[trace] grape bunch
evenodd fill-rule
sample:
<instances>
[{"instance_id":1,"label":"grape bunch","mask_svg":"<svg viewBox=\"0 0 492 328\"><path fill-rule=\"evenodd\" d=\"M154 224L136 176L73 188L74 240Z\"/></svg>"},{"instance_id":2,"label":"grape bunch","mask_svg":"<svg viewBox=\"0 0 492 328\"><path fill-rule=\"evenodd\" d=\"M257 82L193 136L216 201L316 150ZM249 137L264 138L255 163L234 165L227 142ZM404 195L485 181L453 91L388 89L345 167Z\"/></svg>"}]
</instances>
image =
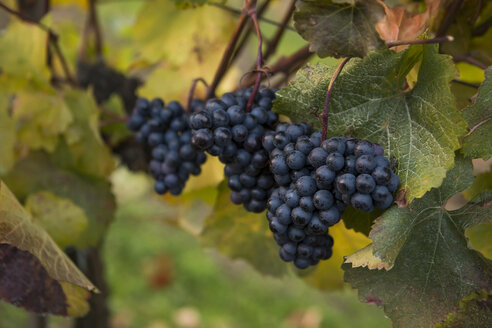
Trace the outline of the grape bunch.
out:
<instances>
[{"instance_id":1,"label":"grape bunch","mask_svg":"<svg viewBox=\"0 0 492 328\"><path fill-rule=\"evenodd\" d=\"M346 206L351 205L357 209L367 212L373 211L375 206L386 210L393 202L392 194L398 187L399 179L391 170L389 161L385 158L382 147L365 140L350 139L337 137L321 141L321 134L317 132L310 134L305 124L292 124L282 123L277 126L276 130L265 135L263 139L263 146L269 152L271 170L279 187L272 193L268 203L267 219L276 241L281 247L279 253L284 261L293 261L296 267L303 269L316 264L321 260L328 259L332 253L333 240L328 233L329 227L339 222Z\"/></svg>"},{"instance_id":2,"label":"grape bunch","mask_svg":"<svg viewBox=\"0 0 492 328\"><path fill-rule=\"evenodd\" d=\"M166 107L162 100L157 98L150 102L146 99L139 97L132 115L127 122L127 127L131 130L136 132L135 139L142 144L147 144L151 147L152 159L149 164L149 170L155 180L154 189L159 195L169 192L173 195L181 194L190 175L197 175L201 173L201 166L206 160L206 154L191 144L192 133L187 120L187 116L182 106L177 101L170 101ZM204 103L195 99L192 103L192 111L203 109Z\"/></svg>"},{"instance_id":3,"label":"grape bunch","mask_svg":"<svg viewBox=\"0 0 492 328\"><path fill-rule=\"evenodd\" d=\"M214 156L218 156L219 160L225 164L224 172L228 179L228 186L232 191L230 197L231 201L236 204L243 204L246 210L253 212L261 212L265 210L267 201L274 186L274 180L268 166L269 157L267 152L262 146L262 137L275 126L278 121L278 116L271 110L272 102L275 98L274 91L266 88L259 89L250 112L246 112L246 106L253 90L249 88L233 93L226 93L221 98L208 101L203 110L193 113L190 118L190 125L192 129L192 144Z\"/></svg>"}]
</instances>

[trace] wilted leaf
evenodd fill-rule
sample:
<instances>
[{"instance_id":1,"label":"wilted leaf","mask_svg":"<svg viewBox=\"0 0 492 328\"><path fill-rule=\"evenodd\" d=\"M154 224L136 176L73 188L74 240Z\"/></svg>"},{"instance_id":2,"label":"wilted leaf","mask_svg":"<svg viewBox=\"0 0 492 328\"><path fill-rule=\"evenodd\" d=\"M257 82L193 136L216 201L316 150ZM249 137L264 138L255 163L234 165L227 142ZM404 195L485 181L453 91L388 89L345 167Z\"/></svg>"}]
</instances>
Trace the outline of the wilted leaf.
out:
<instances>
[{"instance_id":1,"label":"wilted leaf","mask_svg":"<svg viewBox=\"0 0 492 328\"><path fill-rule=\"evenodd\" d=\"M45 191L41 191L29 195L26 200L25 206L33 218L34 222L42 226L60 247L63 248L76 242L81 234L86 228L88 224L88 220L83 210L68 199L59 197L50 192Z\"/></svg>"},{"instance_id":2,"label":"wilted leaf","mask_svg":"<svg viewBox=\"0 0 492 328\"><path fill-rule=\"evenodd\" d=\"M378 270L384 269L388 270L391 269L390 265L382 261L374 256L373 252L373 248L372 243L362 249L346 257L344 263L350 263L352 266L352 268L362 267L366 267L371 270L377 269Z\"/></svg>"},{"instance_id":3,"label":"wilted leaf","mask_svg":"<svg viewBox=\"0 0 492 328\"><path fill-rule=\"evenodd\" d=\"M247 261L259 271L263 273L277 276L285 274L287 266L280 259L278 253L278 248L268 227L268 222L264 213L258 214L248 212L242 207L235 205L230 201L229 196L230 192L225 181L218 186L219 191L213 212L205 221L201 237L203 244L208 247L217 247L219 251L234 259L242 259Z\"/></svg>"},{"instance_id":4,"label":"wilted leaf","mask_svg":"<svg viewBox=\"0 0 492 328\"><path fill-rule=\"evenodd\" d=\"M32 222L30 217L4 183L0 181L0 266L2 274L0 278L0 298L16 305L38 313L49 313L61 315L69 315L67 307L83 303L86 295L74 294L69 290L67 295L61 285L62 282L78 286L94 292L96 289L92 284L68 258L44 230Z\"/></svg>"},{"instance_id":5,"label":"wilted leaf","mask_svg":"<svg viewBox=\"0 0 492 328\"><path fill-rule=\"evenodd\" d=\"M461 157L456 157L455 167L449 171L441 186L428 192L423 198L417 199L406 208L399 208L394 206L384 212L385 213L375 221L369 236L373 241L374 252L375 256L381 259L388 264L393 265L401 249L418 230L422 232L421 227L424 221L430 221L436 224L446 219L453 219L449 217L450 213L444 209L445 202L454 195L468 188L473 183L472 166L471 160L464 159ZM445 238L443 242L449 242Z\"/></svg>"},{"instance_id":6,"label":"wilted leaf","mask_svg":"<svg viewBox=\"0 0 492 328\"><path fill-rule=\"evenodd\" d=\"M376 24L376 29L382 39L386 41L407 40L414 40L424 33L426 29L429 25L429 21L436 15L441 0L427 0L426 3L427 6L425 12L418 14L413 14L409 12L402 7L398 7L389 8L383 1L379 0L377 1L384 9L385 17ZM393 49L400 50L408 48L408 46L400 46Z\"/></svg>"},{"instance_id":7,"label":"wilted leaf","mask_svg":"<svg viewBox=\"0 0 492 328\"><path fill-rule=\"evenodd\" d=\"M4 178L14 192L22 201L31 194L43 191L48 191L61 198L70 199L74 204L83 209L86 216L89 220L88 227L82 233L75 244L76 247L83 248L90 246L96 246L105 232L114 215L115 205L115 201L111 191L110 183L105 180L78 174L61 168L53 164L45 153L32 153L31 155L16 164L15 168Z\"/></svg>"},{"instance_id":8,"label":"wilted leaf","mask_svg":"<svg viewBox=\"0 0 492 328\"><path fill-rule=\"evenodd\" d=\"M370 270L366 268L353 268L351 264L344 264L345 280L359 290L359 300L364 301L377 300L383 307L385 312L393 321L394 327L429 327L444 320L448 314L456 311L461 300L472 293L478 293L482 290L489 290L492 285L492 263L477 252L468 248L464 233L465 229L482 221L491 219L490 210L478 205L470 204L457 211L447 211L440 207L442 201L437 197L442 196L444 200L451 189L450 184L457 179L456 174L460 170L452 170L443 184L448 186L430 192L421 200L417 200L408 208L398 210L407 213L407 226L402 228L409 230L408 237L397 257L391 270ZM430 203L423 206L424 201Z\"/></svg>"},{"instance_id":9,"label":"wilted leaf","mask_svg":"<svg viewBox=\"0 0 492 328\"><path fill-rule=\"evenodd\" d=\"M369 244L370 240L364 235L345 228L343 224L339 223L329 229L329 234L334 238L333 254L331 258L325 261L321 261L311 272L306 272L307 275L302 272L297 271L302 275L306 275L305 280L311 285L317 288L330 290L344 287L343 278L343 273L341 266L346 255L351 254Z\"/></svg>"},{"instance_id":10,"label":"wilted leaf","mask_svg":"<svg viewBox=\"0 0 492 328\"><path fill-rule=\"evenodd\" d=\"M15 120L11 116L10 112L11 110L10 102L10 98L8 94L0 91L0 161L0 176L6 173L11 168L15 161L14 151L15 139L16 141Z\"/></svg>"},{"instance_id":11,"label":"wilted leaf","mask_svg":"<svg viewBox=\"0 0 492 328\"><path fill-rule=\"evenodd\" d=\"M492 67L489 67L485 72L485 79L480 87L478 91L478 95L474 104L463 111L463 115L468 124L470 129L474 128L471 133L471 134L464 138L463 153L472 158L482 158L486 160L492 157Z\"/></svg>"},{"instance_id":12,"label":"wilted leaf","mask_svg":"<svg viewBox=\"0 0 492 328\"><path fill-rule=\"evenodd\" d=\"M439 328L444 328L467 327L471 328L480 327L492 327L492 293L483 292L479 294L473 294L463 299L457 312L450 314L446 320L437 326Z\"/></svg>"},{"instance_id":13,"label":"wilted leaf","mask_svg":"<svg viewBox=\"0 0 492 328\"><path fill-rule=\"evenodd\" d=\"M384 16L384 9L376 0L358 1L299 0L297 3L297 9L294 15L295 28L301 36L309 42L311 51L315 52L321 57L364 57L371 51L385 45L384 42L380 39L374 25Z\"/></svg>"},{"instance_id":14,"label":"wilted leaf","mask_svg":"<svg viewBox=\"0 0 492 328\"><path fill-rule=\"evenodd\" d=\"M364 59L346 68L335 82L330 104L330 113L328 121L328 136L351 136L372 141L380 144L384 147L386 156L398 162L397 172L401 182L400 189L406 190L406 199L409 204L413 199L421 197L429 190L440 185L448 169L452 168L454 161L454 151L460 147L459 138L466 133L466 124L457 110L448 83L456 74L449 57L438 54L435 46L414 46L406 51L398 53L388 50L373 53ZM320 129L320 121L309 112L313 109L320 111L323 107L327 88L332 69L318 65L313 67L308 66L297 74L296 80L287 87L278 91L274 109L278 113L287 115L296 121L305 121ZM418 80L412 90L406 90L405 76L421 59L421 63L418 75Z\"/></svg>"}]
</instances>

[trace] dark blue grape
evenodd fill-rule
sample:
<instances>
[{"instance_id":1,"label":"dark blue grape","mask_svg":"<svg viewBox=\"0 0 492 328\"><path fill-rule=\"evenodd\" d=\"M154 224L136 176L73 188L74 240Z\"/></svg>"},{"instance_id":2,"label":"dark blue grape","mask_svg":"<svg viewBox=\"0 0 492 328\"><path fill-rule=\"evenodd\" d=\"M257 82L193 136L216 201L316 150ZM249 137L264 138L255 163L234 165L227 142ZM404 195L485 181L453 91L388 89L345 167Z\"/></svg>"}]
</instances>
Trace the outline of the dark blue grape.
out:
<instances>
[{"instance_id":1,"label":"dark blue grape","mask_svg":"<svg viewBox=\"0 0 492 328\"><path fill-rule=\"evenodd\" d=\"M296 181L296 189L299 195L302 196L310 196L314 194L316 190L317 189L315 180L310 176L303 176Z\"/></svg>"},{"instance_id":2,"label":"dark blue grape","mask_svg":"<svg viewBox=\"0 0 492 328\"><path fill-rule=\"evenodd\" d=\"M332 193L326 190L319 190L314 194L313 198L313 202L315 207L319 210L326 210L330 208L334 203L334 199Z\"/></svg>"},{"instance_id":3,"label":"dark blue grape","mask_svg":"<svg viewBox=\"0 0 492 328\"><path fill-rule=\"evenodd\" d=\"M354 175L352 174L346 173L337 177L335 182L338 191L343 194L347 194L349 195L355 192L356 188L356 179Z\"/></svg>"},{"instance_id":4,"label":"dark blue grape","mask_svg":"<svg viewBox=\"0 0 492 328\"><path fill-rule=\"evenodd\" d=\"M336 172L341 170L344 167L345 159L341 153L333 152L327 156L326 161L326 166L331 169L331 170Z\"/></svg>"},{"instance_id":5,"label":"dark blue grape","mask_svg":"<svg viewBox=\"0 0 492 328\"><path fill-rule=\"evenodd\" d=\"M366 194L373 192L376 186L376 183L372 176L368 174L361 174L357 176L356 181L356 187L358 191L358 192Z\"/></svg>"},{"instance_id":6,"label":"dark blue grape","mask_svg":"<svg viewBox=\"0 0 492 328\"><path fill-rule=\"evenodd\" d=\"M371 196L367 194L355 193L351 198L351 205L355 208L364 212L371 213L374 209L374 207L373 202Z\"/></svg>"},{"instance_id":7,"label":"dark blue grape","mask_svg":"<svg viewBox=\"0 0 492 328\"><path fill-rule=\"evenodd\" d=\"M316 147L318 148L314 148L309 154L308 157L308 163L315 168L317 168L323 165L325 165L326 159L328 155L322 148Z\"/></svg>"},{"instance_id":8,"label":"dark blue grape","mask_svg":"<svg viewBox=\"0 0 492 328\"><path fill-rule=\"evenodd\" d=\"M355 168L358 173L364 173L369 174L373 171L376 166L376 164L372 155L367 155L366 154L359 156L356 160L355 164Z\"/></svg>"}]
</instances>

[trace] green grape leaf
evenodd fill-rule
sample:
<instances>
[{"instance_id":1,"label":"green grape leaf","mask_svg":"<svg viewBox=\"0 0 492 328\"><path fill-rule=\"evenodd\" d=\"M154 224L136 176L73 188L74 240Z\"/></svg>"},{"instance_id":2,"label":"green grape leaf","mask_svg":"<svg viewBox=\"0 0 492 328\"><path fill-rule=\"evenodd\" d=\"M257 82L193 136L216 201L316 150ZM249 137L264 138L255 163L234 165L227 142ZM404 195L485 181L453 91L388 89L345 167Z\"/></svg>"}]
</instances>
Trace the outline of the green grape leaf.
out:
<instances>
[{"instance_id":1,"label":"green grape leaf","mask_svg":"<svg viewBox=\"0 0 492 328\"><path fill-rule=\"evenodd\" d=\"M53 152L56 148L58 144L59 138L69 127L73 120L72 114L63 98L55 93L47 93L39 91L26 90L17 93L13 109L14 117L18 123L17 136L20 143L31 149L43 149L49 152Z\"/></svg>"},{"instance_id":2,"label":"green grape leaf","mask_svg":"<svg viewBox=\"0 0 492 328\"><path fill-rule=\"evenodd\" d=\"M457 311L461 300L472 293L479 293L483 290L489 291L492 285L492 262L486 259L477 252L468 248L464 232L469 227L491 219L491 208L478 200L456 211L445 211L441 202L447 195L446 189L457 179L456 175L461 170L451 170L445 182L448 186L430 192L421 200L416 201L408 208L399 210L406 214L408 235L391 270L372 270L360 267L354 268L349 262L342 265L345 272L344 280L358 290L360 301L382 304L386 315L391 318L395 327L429 327L445 320L448 314ZM443 199L435 198L442 195Z\"/></svg>"},{"instance_id":3,"label":"green grape leaf","mask_svg":"<svg viewBox=\"0 0 492 328\"><path fill-rule=\"evenodd\" d=\"M262 273L277 276L285 274L287 266L279 259L278 248L268 227L268 223L265 217L264 213L257 214L246 211L242 206L240 207L230 202L229 195L230 193L225 180L218 187L218 194L213 213L204 221L204 228L201 234L201 239L205 247L217 247L220 252L225 254L233 259L244 259Z\"/></svg>"},{"instance_id":4,"label":"green grape leaf","mask_svg":"<svg viewBox=\"0 0 492 328\"><path fill-rule=\"evenodd\" d=\"M446 201L454 195L466 189L471 186L473 182L472 165L471 160L464 159L461 157L457 157L455 167L449 171L441 186L428 192L423 198L417 199L404 209L394 206L385 211L383 215L376 220L369 235L373 242L374 252L375 256L387 263L393 265L402 248L409 239L421 225L423 221L430 221L435 222L448 213L444 208Z\"/></svg>"},{"instance_id":5,"label":"green grape leaf","mask_svg":"<svg viewBox=\"0 0 492 328\"><path fill-rule=\"evenodd\" d=\"M64 99L73 117L73 122L68 128L64 136L64 140L60 142L54 156L60 165L86 174L98 177L107 177L113 171L115 164L110 149L104 144L99 133L99 110L95 101L89 91L73 90L65 92Z\"/></svg>"},{"instance_id":6,"label":"green grape leaf","mask_svg":"<svg viewBox=\"0 0 492 328\"><path fill-rule=\"evenodd\" d=\"M42 191L28 195L25 204L26 209L30 212L34 222L42 226L59 246L59 247L64 248L69 245L74 244L78 239L80 235L86 228L88 224L88 220L83 210L68 199L59 197L50 192L45 191Z\"/></svg>"},{"instance_id":7,"label":"green grape leaf","mask_svg":"<svg viewBox=\"0 0 492 328\"><path fill-rule=\"evenodd\" d=\"M358 0L333 1L321 0L301 0L297 2L297 9L294 14L295 28L302 37L309 42L311 51L316 52L319 57L364 57L371 51L381 47L385 45L375 28L376 23L384 17L384 9L377 1L373 0L362 1Z\"/></svg>"},{"instance_id":8,"label":"green grape leaf","mask_svg":"<svg viewBox=\"0 0 492 328\"><path fill-rule=\"evenodd\" d=\"M31 218L8 188L4 182L0 181L0 265L2 269L2 275L0 275L0 299L21 306L30 311L38 313L47 313L59 315L83 315L88 311L87 298L87 291L97 291L96 287L88 280L51 238L39 225L33 223Z\"/></svg>"},{"instance_id":9,"label":"green grape leaf","mask_svg":"<svg viewBox=\"0 0 492 328\"><path fill-rule=\"evenodd\" d=\"M91 246L96 246L104 235L109 224L113 219L115 208L115 201L111 191L111 185L105 180L77 173L61 168L53 163L57 161L52 162L46 154L39 152L33 152L27 157L17 163L14 168L5 178L6 183L8 183L14 193L23 201L31 194L43 191L49 191L58 197L68 199L83 210L89 222L87 227L74 244L76 247L83 248Z\"/></svg>"},{"instance_id":10,"label":"green grape leaf","mask_svg":"<svg viewBox=\"0 0 492 328\"><path fill-rule=\"evenodd\" d=\"M492 235L492 222L486 222L470 227L465 231L465 235L469 242L469 247L478 251L484 256L492 260L492 243L490 243L490 239Z\"/></svg>"},{"instance_id":11,"label":"green grape leaf","mask_svg":"<svg viewBox=\"0 0 492 328\"><path fill-rule=\"evenodd\" d=\"M492 67L489 67L485 72L485 79L480 87L474 104L463 111L463 115L468 124L469 128L473 129L469 135L464 138L463 151L464 154L472 158L482 158L486 160L492 157Z\"/></svg>"},{"instance_id":12,"label":"green grape leaf","mask_svg":"<svg viewBox=\"0 0 492 328\"><path fill-rule=\"evenodd\" d=\"M457 312L450 314L446 320L435 327L442 328L452 328L461 327L465 328L486 327L492 327L492 294L490 293L483 292L479 294L473 294L463 299Z\"/></svg>"},{"instance_id":13,"label":"green grape leaf","mask_svg":"<svg viewBox=\"0 0 492 328\"><path fill-rule=\"evenodd\" d=\"M460 147L459 138L466 133L466 124L457 110L448 84L456 72L448 56L438 54L436 46L412 46L408 50L398 53L388 50L375 52L345 68L334 84L330 105L330 112L328 120L328 136L351 136L372 141L382 145L387 157L397 161L397 173L401 182L400 190L405 196L407 203L422 196L429 190L440 185L446 173L454 164L454 151ZM326 91L333 69L318 65L313 67L309 66L298 72L296 80L290 83L288 87L277 92L277 100L274 104L274 111L289 116L295 121L303 121L313 124L315 128L320 129L320 121L310 112L322 110L326 95ZM406 76L414 66L420 63L417 82L410 91L406 84Z\"/></svg>"},{"instance_id":14,"label":"green grape leaf","mask_svg":"<svg viewBox=\"0 0 492 328\"><path fill-rule=\"evenodd\" d=\"M14 149L16 138L15 121L11 114L11 109L10 98L8 94L0 91L0 161L0 176L6 173L13 165L15 161L15 156Z\"/></svg>"}]
</instances>

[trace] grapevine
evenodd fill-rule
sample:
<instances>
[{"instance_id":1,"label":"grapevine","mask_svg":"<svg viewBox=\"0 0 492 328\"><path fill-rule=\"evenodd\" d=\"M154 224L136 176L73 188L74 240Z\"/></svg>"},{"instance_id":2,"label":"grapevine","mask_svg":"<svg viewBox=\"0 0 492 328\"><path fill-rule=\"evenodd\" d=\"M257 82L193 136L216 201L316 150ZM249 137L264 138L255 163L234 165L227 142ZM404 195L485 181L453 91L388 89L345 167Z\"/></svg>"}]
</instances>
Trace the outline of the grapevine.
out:
<instances>
[{"instance_id":1,"label":"grapevine","mask_svg":"<svg viewBox=\"0 0 492 328\"><path fill-rule=\"evenodd\" d=\"M363 303L376 304L395 327L490 327L492 273L490 241L491 208L492 100L491 6L488 2L438 1L381 1L288 0L284 2L247 0L231 3L202 0L143 1L138 4L109 3L93 0L77 9L58 2L30 4L0 1L0 299L35 313L76 317L77 328L110 326L108 291L102 255L112 220L133 205L128 195L143 203L148 217L178 229L232 259L245 261L259 273L305 280L311 288L332 289L350 285ZM172 284L172 261L165 255L158 266L139 271L165 270L166 274L151 272L151 285ZM132 221L136 232L147 218ZM102 6L124 6L124 10L102 10ZM142 188L133 188L131 179L139 177ZM34 323L35 328L46 327L46 318Z\"/></svg>"}]
</instances>

